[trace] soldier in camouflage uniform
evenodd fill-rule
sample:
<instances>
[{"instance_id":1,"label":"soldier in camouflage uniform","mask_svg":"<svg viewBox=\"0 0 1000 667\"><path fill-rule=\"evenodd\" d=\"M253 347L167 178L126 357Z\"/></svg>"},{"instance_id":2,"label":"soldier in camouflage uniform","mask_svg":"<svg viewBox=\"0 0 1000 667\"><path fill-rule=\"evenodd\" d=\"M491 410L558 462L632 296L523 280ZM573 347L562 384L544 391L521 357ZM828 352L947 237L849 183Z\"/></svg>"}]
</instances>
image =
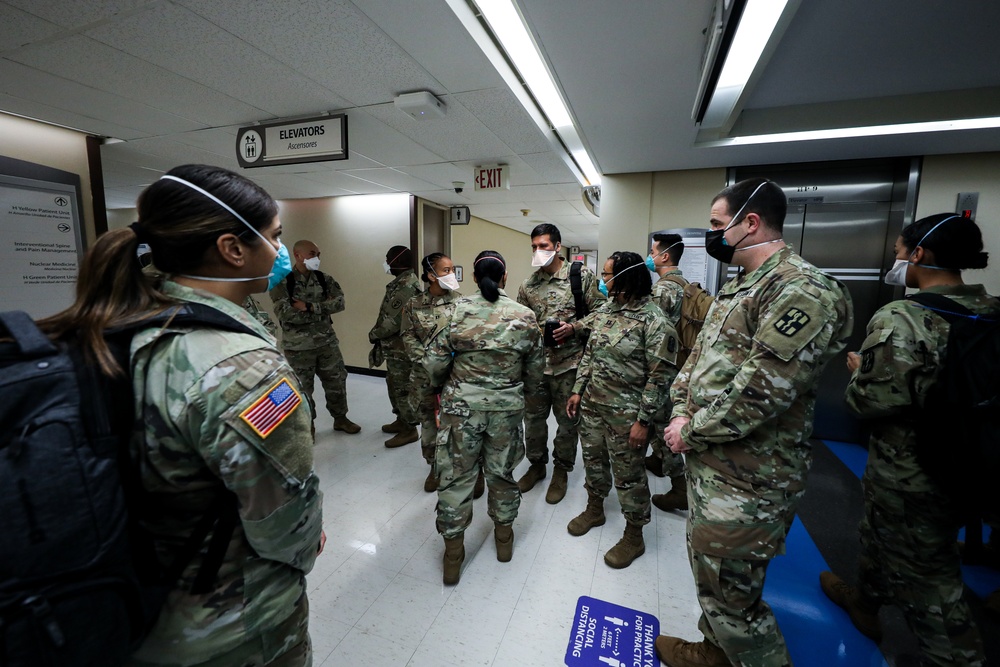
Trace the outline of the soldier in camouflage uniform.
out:
<instances>
[{"instance_id":1,"label":"soldier in camouflage uniform","mask_svg":"<svg viewBox=\"0 0 1000 667\"><path fill-rule=\"evenodd\" d=\"M783 192L776 184L756 178L724 189L713 201L705 248L717 260L738 265L745 273L721 287L696 344L671 389L672 419L663 437L674 452L687 453L689 514L687 526L688 549L702 613L699 626L706 639L698 644L663 635L654 642L659 658L668 665L742 665L746 667L782 666L792 664L783 637L769 606L761 598L769 560L780 554L800 500L811 461L810 438L818 379L829 360L845 346L853 324L851 301L846 288L802 259L783 243L781 232L787 206Z\"/></svg>"},{"instance_id":2,"label":"soldier in camouflage uniform","mask_svg":"<svg viewBox=\"0 0 1000 667\"><path fill-rule=\"evenodd\" d=\"M274 200L249 180L217 167L187 165L173 169L142 192L138 202L138 222L100 237L83 263L77 306L50 320L57 329L100 331L107 327L140 321L144 315L181 303L201 304L241 323L254 333L239 333L206 327L176 324L138 330L131 343L131 365L137 422L129 449L148 503L136 509L164 569L178 559L180 550L207 511L234 526L221 555L219 568L192 593L193 585L204 561L212 561L211 537L204 540L173 585L155 623L128 663L134 667L302 667L311 663L305 578L322 546L322 495L312 465L311 413L294 374L269 335L240 305L252 293L263 291L286 253L279 240L281 229ZM140 241L152 246L160 276L143 275L134 257ZM103 368L116 365L98 343L92 351ZM128 290L110 290L111 285L128 285Z\"/></svg>"},{"instance_id":3,"label":"soldier in camouflage uniform","mask_svg":"<svg viewBox=\"0 0 1000 667\"><path fill-rule=\"evenodd\" d=\"M684 288L688 283L677 265L683 255L684 245L681 236L676 234L654 234L650 251L646 261L647 268L657 273L660 279L653 285L651 298L662 310L672 328L676 331L680 320ZM668 493L652 495L651 501L660 511L687 510L687 498L683 457L670 451L663 439L663 431L669 421L671 407L667 401L652 419L651 446L652 454L645 459L646 469L659 477L670 476L671 488Z\"/></svg>"},{"instance_id":4,"label":"soldier in camouflage uniform","mask_svg":"<svg viewBox=\"0 0 1000 667\"><path fill-rule=\"evenodd\" d=\"M488 512L495 525L495 543L499 562L511 560L514 540L512 525L520 504L520 492L511 475L516 465L524 458L523 419L526 405L539 398L544 367L540 333L531 310L509 299L502 289L506 279L506 265L498 252L482 251L474 262L474 276L481 293L457 301L449 325L438 334L427 350L424 363L433 386L443 386L436 461L439 478L437 514L437 529L445 540L443 583L457 584L464 559L464 532L471 522L473 489L482 456L488 488Z\"/></svg>"},{"instance_id":5,"label":"soldier in camouflage uniform","mask_svg":"<svg viewBox=\"0 0 1000 667\"><path fill-rule=\"evenodd\" d=\"M308 401L313 404L314 377L318 375L324 390L327 409L334 418L334 430L354 434L360 431L360 426L347 418L348 407L346 386L347 372L337 336L331 324L330 316L345 309L344 293L337 281L319 271L320 251L316 244L305 239L295 243L293 250L295 262L293 270L286 281L280 282L271 289L270 296L283 333L282 350L298 377Z\"/></svg>"},{"instance_id":6,"label":"soldier in camouflage uniform","mask_svg":"<svg viewBox=\"0 0 1000 667\"><path fill-rule=\"evenodd\" d=\"M454 265L451 259L442 253L433 253L423 258L421 264L423 281L428 282L428 288L422 293L414 297L404 305L402 315L402 336L409 358L413 361L410 381L412 407L421 419L421 448L422 454L430 469L424 484L425 492L437 491L438 481L435 463L435 454L437 430L437 394L422 364L426 348L439 332L447 326L454 308L454 302L461 296L457 290L459 285L454 273Z\"/></svg>"},{"instance_id":7,"label":"soldier in camouflage uniform","mask_svg":"<svg viewBox=\"0 0 1000 667\"><path fill-rule=\"evenodd\" d=\"M275 324L268 313L263 309L260 306L253 297L248 296L243 303L243 308L256 320L265 328L272 337L276 337L277 333L277 328Z\"/></svg>"},{"instance_id":8,"label":"soldier in camouflage uniform","mask_svg":"<svg viewBox=\"0 0 1000 667\"><path fill-rule=\"evenodd\" d=\"M897 603L918 641L924 661L936 665L983 665L983 643L964 597L957 538L960 521L954 502L918 463L915 450L914 411L935 409L925 402L929 388L935 383L944 361L950 325L944 318L915 302L903 299L883 306L870 321L860 354L850 353L847 362L853 374L846 395L848 405L862 417L876 419L869 444L869 458L863 478L865 510L861 525L861 553L856 589L829 571L820 575L822 589L835 602L846 609L859 630L877 641L882 637L877 612L882 603ZM886 282L945 296L981 316L1000 319L1000 301L987 295L982 285L964 285L959 271L987 266L980 230L973 221L951 214L938 214L918 221L905 228L896 243L896 267L886 275Z\"/></svg>"},{"instance_id":9,"label":"soldier in camouflage uniform","mask_svg":"<svg viewBox=\"0 0 1000 667\"><path fill-rule=\"evenodd\" d=\"M386 253L385 268L394 278L387 286L376 322L368 334L369 342L380 345L386 361L387 371L387 389L395 420L382 426L382 432L396 434L384 443L387 448L396 448L419 440L416 426L420 420L411 403L411 395L414 389L410 384L413 365L404 344L401 327L403 306L420 292L419 282L413 269L412 251L403 246L394 246Z\"/></svg>"},{"instance_id":10,"label":"soldier in camouflage uniform","mask_svg":"<svg viewBox=\"0 0 1000 667\"><path fill-rule=\"evenodd\" d=\"M549 458L547 421L550 410L554 413L558 426L553 443L553 477L546 495L546 501L555 505L565 496L569 473L573 469L577 454L577 422L566 415L565 406L576 380L576 370L583 353L586 340L572 325L578 318L570 278L571 264L560 255L562 235L554 225L545 223L535 227L531 234L533 257L532 265L539 268L522 283L516 301L531 308L541 328L550 319L560 323L553 336L558 346L546 346L545 399L525 414L526 455L531 465L518 482L522 494L530 491L537 482L545 478ZM581 265L581 286L585 303L591 312L605 301L598 288L598 280L589 269Z\"/></svg>"},{"instance_id":11,"label":"soldier in camouflage uniform","mask_svg":"<svg viewBox=\"0 0 1000 667\"><path fill-rule=\"evenodd\" d=\"M658 306L650 300L651 280L642 258L634 252L615 252L604 264L601 280L606 280L610 301L602 310L590 316L591 335L578 369L576 382L566 408L569 417L581 413L580 432L589 500L586 510L569 523L568 530L575 537L605 523L604 502L614 483L626 522L623 538L605 554L605 563L619 569L628 566L645 551L641 527L650 522L650 495L643 461L649 438L650 420L665 402L669 386L676 374L677 336Z\"/></svg>"}]
</instances>

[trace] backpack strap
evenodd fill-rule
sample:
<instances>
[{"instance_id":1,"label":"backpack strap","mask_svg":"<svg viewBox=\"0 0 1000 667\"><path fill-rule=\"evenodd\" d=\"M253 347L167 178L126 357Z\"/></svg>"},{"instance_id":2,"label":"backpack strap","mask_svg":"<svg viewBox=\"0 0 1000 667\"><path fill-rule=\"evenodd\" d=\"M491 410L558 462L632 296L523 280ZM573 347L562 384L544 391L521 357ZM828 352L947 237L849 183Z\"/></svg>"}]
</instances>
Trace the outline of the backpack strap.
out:
<instances>
[{"instance_id":1,"label":"backpack strap","mask_svg":"<svg viewBox=\"0 0 1000 667\"><path fill-rule=\"evenodd\" d=\"M31 317L23 311L0 312L0 322L17 344L22 355L29 358L52 355L58 353L58 348L45 334L40 331Z\"/></svg>"},{"instance_id":2,"label":"backpack strap","mask_svg":"<svg viewBox=\"0 0 1000 667\"><path fill-rule=\"evenodd\" d=\"M976 316L972 311L951 299L939 294L927 292L919 292L906 297L907 299L916 303L926 309L933 311L950 323L953 323L962 318L975 318Z\"/></svg>"},{"instance_id":3,"label":"backpack strap","mask_svg":"<svg viewBox=\"0 0 1000 667\"><path fill-rule=\"evenodd\" d=\"M286 287L288 295L289 301L294 301L294 296L295 282L294 269L286 277Z\"/></svg>"},{"instance_id":4,"label":"backpack strap","mask_svg":"<svg viewBox=\"0 0 1000 667\"><path fill-rule=\"evenodd\" d=\"M572 293L574 298L576 314L576 319L581 320L589 313L589 309L584 299L582 283L582 262L575 261L571 264L569 276Z\"/></svg>"},{"instance_id":5,"label":"backpack strap","mask_svg":"<svg viewBox=\"0 0 1000 667\"><path fill-rule=\"evenodd\" d=\"M329 287L326 278L325 274L317 270L315 272L319 281L321 286L322 294L324 301L325 301L329 294Z\"/></svg>"}]
</instances>

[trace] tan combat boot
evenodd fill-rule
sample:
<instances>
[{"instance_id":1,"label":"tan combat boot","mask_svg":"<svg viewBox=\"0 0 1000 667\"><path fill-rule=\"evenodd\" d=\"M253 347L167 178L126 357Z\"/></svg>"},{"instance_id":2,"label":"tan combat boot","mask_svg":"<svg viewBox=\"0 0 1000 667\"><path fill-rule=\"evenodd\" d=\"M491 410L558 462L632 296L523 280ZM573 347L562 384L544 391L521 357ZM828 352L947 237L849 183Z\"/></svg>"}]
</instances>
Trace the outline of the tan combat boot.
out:
<instances>
[{"instance_id":1,"label":"tan combat boot","mask_svg":"<svg viewBox=\"0 0 1000 667\"><path fill-rule=\"evenodd\" d=\"M424 484L424 490L429 493L434 492L438 489L439 481L435 465L431 463L429 472Z\"/></svg>"},{"instance_id":2,"label":"tan combat boot","mask_svg":"<svg viewBox=\"0 0 1000 667\"><path fill-rule=\"evenodd\" d=\"M688 510L688 505L686 481L683 475L670 477L672 484L671 488L667 494L656 494L651 497L652 504L659 509L666 512L677 510Z\"/></svg>"},{"instance_id":3,"label":"tan combat boot","mask_svg":"<svg viewBox=\"0 0 1000 667\"><path fill-rule=\"evenodd\" d=\"M585 511L570 521L567 527L569 533L574 536L581 536L587 533L591 528L604 525L606 521L604 510L604 499L589 491L588 492L588 503Z\"/></svg>"},{"instance_id":4,"label":"tan combat boot","mask_svg":"<svg viewBox=\"0 0 1000 667\"><path fill-rule=\"evenodd\" d=\"M474 487L473 494L473 499L478 499L484 494L485 490L485 479L484 474L482 468L480 468L478 474Z\"/></svg>"},{"instance_id":5,"label":"tan combat boot","mask_svg":"<svg viewBox=\"0 0 1000 667\"><path fill-rule=\"evenodd\" d=\"M564 498L567 491L568 477L568 471L560 468L554 468L552 477L545 499L548 504L557 504Z\"/></svg>"},{"instance_id":6,"label":"tan combat boot","mask_svg":"<svg viewBox=\"0 0 1000 667\"><path fill-rule=\"evenodd\" d=\"M506 563L510 561L512 557L514 534L510 525L495 524L495 542L497 554L497 561Z\"/></svg>"},{"instance_id":7,"label":"tan combat boot","mask_svg":"<svg viewBox=\"0 0 1000 667\"><path fill-rule=\"evenodd\" d=\"M407 425L405 430L402 430L398 432L391 438L384 443L386 448L394 448L415 442L419 440L419 434L415 426Z\"/></svg>"},{"instance_id":8,"label":"tan combat boot","mask_svg":"<svg viewBox=\"0 0 1000 667\"><path fill-rule=\"evenodd\" d=\"M355 434L361 431L361 427L345 416L335 417L333 428L336 431L341 431L350 434Z\"/></svg>"},{"instance_id":9,"label":"tan combat boot","mask_svg":"<svg viewBox=\"0 0 1000 667\"><path fill-rule=\"evenodd\" d=\"M622 539L606 553L604 559L607 565L616 569L626 568L636 559L644 554L645 548L642 533L642 524L627 522Z\"/></svg>"},{"instance_id":10,"label":"tan combat boot","mask_svg":"<svg viewBox=\"0 0 1000 667\"><path fill-rule=\"evenodd\" d=\"M526 493L532 489L537 483L546 477L546 464L542 463L532 463L522 477L518 480L517 484L521 493Z\"/></svg>"},{"instance_id":11,"label":"tan combat boot","mask_svg":"<svg viewBox=\"0 0 1000 667\"><path fill-rule=\"evenodd\" d=\"M443 558L443 583L446 585L454 585L459 582L461 569L465 557L464 542L464 534L461 534L454 538L445 538L445 550Z\"/></svg>"},{"instance_id":12,"label":"tan combat boot","mask_svg":"<svg viewBox=\"0 0 1000 667\"><path fill-rule=\"evenodd\" d=\"M820 574L821 588L828 598L847 612L853 625L863 634L877 643L881 642L882 632L878 614L880 604L861 593L859 589L844 582L840 577L829 571L825 571Z\"/></svg>"},{"instance_id":13,"label":"tan combat boot","mask_svg":"<svg viewBox=\"0 0 1000 667\"><path fill-rule=\"evenodd\" d=\"M654 645L657 654L661 662L672 667L730 667L731 663L722 649L706 640L699 642L689 642L676 637L661 635L655 640Z\"/></svg>"},{"instance_id":14,"label":"tan combat boot","mask_svg":"<svg viewBox=\"0 0 1000 667\"><path fill-rule=\"evenodd\" d=\"M393 422L381 426L381 430L385 433L396 434L410 427L397 416Z\"/></svg>"}]
</instances>

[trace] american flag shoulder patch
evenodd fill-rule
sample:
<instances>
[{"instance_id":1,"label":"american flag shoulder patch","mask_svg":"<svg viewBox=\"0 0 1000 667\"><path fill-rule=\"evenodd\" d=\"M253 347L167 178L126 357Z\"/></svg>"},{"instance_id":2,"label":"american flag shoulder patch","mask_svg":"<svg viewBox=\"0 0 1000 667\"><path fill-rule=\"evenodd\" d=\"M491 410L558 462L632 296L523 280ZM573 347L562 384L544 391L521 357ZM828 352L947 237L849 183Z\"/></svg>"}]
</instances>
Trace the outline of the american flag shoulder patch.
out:
<instances>
[{"instance_id":1,"label":"american flag shoulder patch","mask_svg":"<svg viewBox=\"0 0 1000 667\"><path fill-rule=\"evenodd\" d=\"M280 381L267 390L265 394L240 414L240 416L260 437L265 438L281 423L296 410L301 403L301 396L286 379L282 377Z\"/></svg>"}]
</instances>

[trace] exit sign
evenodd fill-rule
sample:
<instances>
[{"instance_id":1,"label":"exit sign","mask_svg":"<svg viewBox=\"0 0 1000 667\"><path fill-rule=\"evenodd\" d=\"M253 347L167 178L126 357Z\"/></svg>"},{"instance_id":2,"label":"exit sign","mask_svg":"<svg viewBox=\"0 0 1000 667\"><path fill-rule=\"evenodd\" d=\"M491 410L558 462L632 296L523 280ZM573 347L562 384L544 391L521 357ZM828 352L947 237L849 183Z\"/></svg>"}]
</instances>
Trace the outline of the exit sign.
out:
<instances>
[{"instance_id":1,"label":"exit sign","mask_svg":"<svg viewBox=\"0 0 1000 667\"><path fill-rule=\"evenodd\" d=\"M492 166L484 166L476 168L474 178L474 190L493 190L510 189L509 174L509 165L494 165Z\"/></svg>"}]
</instances>

